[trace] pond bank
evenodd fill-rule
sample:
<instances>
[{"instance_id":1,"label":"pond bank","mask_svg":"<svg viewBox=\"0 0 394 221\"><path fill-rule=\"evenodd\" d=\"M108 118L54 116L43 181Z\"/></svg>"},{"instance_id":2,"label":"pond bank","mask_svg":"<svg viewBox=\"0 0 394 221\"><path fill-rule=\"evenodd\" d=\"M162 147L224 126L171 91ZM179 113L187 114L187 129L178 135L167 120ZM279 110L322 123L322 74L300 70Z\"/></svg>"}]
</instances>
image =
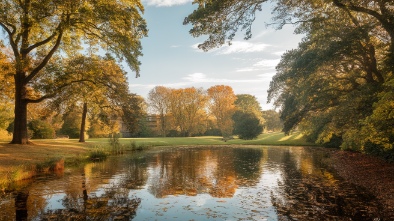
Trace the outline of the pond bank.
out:
<instances>
[{"instance_id":1,"label":"pond bank","mask_svg":"<svg viewBox=\"0 0 394 221\"><path fill-rule=\"evenodd\" d=\"M83 144L65 144L61 142L54 142L50 144L34 143L27 145L23 145L9 144L5 142L0 142L0 190L4 188L10 181L16 181L30 178L36 175L38 171L45 172L49 171L54 172L61 170L64 165L64 160L75 160L81 158L86 157L88 153L88 148Z\"/></svg>"},{"instance_id":2,"label":"pond bank","mask_svg":"<svg viewBox=\"0 0 394 221\"><path fill-rule=\"evenodd\" d=\"M366 189L376 196L384 206L384 213L386 217L390 217L394 219L394 163L388 163L383 160L373 156L359 153L356 152L332 150L330 155L331 165L341 177L349 182Z\"/></svg>"},{"instance_id":3,"label":"pond bank","mask_svg":"<svg viewBox=\"0 0 394 221\"><path fill-rule=\"evenodd\" d=\"M326 163L331 167L336 170L338 174L346 181L367 189L381 201L384 206L384 213L389 215L385 217L394 217L394 165L372 156L359 153L314 147L307 147L314 151L319 151L328 157ZM45 165L45 163L54 159L77 159L82 157L86 157L89 153L89 148L87 144L58 142L44 143L40 143L29 145L10 145L6 143L0 143L0 188L5 181L1 179L19 175L21 179L26 178L30 176L34 176L34 173L28 174L22 174L20 170L31 165Z\"/></svg>"}]
</instances>

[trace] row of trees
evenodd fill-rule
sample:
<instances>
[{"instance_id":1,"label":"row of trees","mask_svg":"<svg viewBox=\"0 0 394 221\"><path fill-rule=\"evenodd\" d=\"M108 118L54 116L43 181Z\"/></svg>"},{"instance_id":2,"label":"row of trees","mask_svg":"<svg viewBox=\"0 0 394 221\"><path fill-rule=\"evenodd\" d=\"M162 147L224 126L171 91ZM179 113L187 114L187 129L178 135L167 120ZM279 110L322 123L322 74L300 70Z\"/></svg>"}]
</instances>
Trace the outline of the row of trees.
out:
<instances>
[{"instance_id":1,"label":"row of trees","mask_svg":"<svg viewBox=\"0 0 394 221\"><path fill-rule=\"evenodd\" d=\"M394 151L394 73L394 6L392 1L381 0L373 1L351 0L347 1L339 0L320 1L316 0L300 0L296 1L278 0L273 2L274 23L280 28L286 24L296 25L296 33L305 35L298 48L285 52L277 68L277 72L270 84L268 100L273 101L281 110L281 117L284 122L284 132L288 133L295 128L301 128L310 140L326 145L382 154ZM251 27L257 12L262 10L264 0L245 1L219 0L199 0L197 9L186 18L184 23L194 25L190 32L194 36L209 35L208 39L198 47L204 50L209 50L232 40L239 29L245 30L245 38L251 38ZM390 155L394 160L394 154Z\"/></svg>"},{"instance_id":2,"label":"row of trees","mask_svg":"<svg viewBox=\"0 0 394 221\"><path fill-rule=\"evenodd\" d=\"M152 112L158 115L160 119L160 135L165 136L171 131L179 131L180 135L185 136L200 134L221 135L226 139L235 133L244 139L253 139L262 132L265 121L263 115L260 105L254 96L245 94L235 95L233 90L230 86L220 85L209 87L206 91L201 88L187 88L175 89L162 86L157 86L150 91L148 97L148 105ZM280 122L270 121L269 129L276 130L280 126ZM279 118L274 111L265 111L266 116L271 119Z\"/></svg>"},{"instance_id":3,"label":"row of trees","mask_svg":"<svg viewBox=\"0 0 394 221\"><path fill-rule=\"evenodd\" d=\"M28 116L27 121L27 131L28 137L37 138L52 138L56 135L66 135L73 138L79 137L79 142L84 142L87 129L90 136L107 136L111 133L119 132L122 122L131 133L136 132L139 119L143 118L143 99L134 94L130 94L125 71L117 64L116 60L109 55L102 57L92 54L88 57L81 55L65 58L54 56L42 71L42 76L36 80L32 86L27 88L29 98L40 97L40 93L53 94L47 99L30 105L27 109ZM12 114L13 109L11 103L14 99L11 87L4 87L1 99L6 104L0 111L0 128L7 128L10 133L15 132L14 116ZM13 85L13 78L7 78L9 85ZM12 76L12 69L10 67L8 74L1 76ZM4 63L1 67L8 67ZM12 63L7 63L12 67Z\"/></svg>"}]
</instances>

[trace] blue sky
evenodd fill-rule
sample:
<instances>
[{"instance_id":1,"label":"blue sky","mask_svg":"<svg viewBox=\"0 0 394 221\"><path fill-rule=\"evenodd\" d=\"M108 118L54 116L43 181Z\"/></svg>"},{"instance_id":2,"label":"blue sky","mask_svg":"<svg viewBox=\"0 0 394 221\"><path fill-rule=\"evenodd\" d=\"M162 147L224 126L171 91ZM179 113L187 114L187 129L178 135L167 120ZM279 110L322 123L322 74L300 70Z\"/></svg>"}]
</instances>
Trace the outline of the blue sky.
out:
<instances>
[{"instance_id":1,"label":"blue sky","mask_svg":"<svg viewBox=\"0 0 394 221\"><path fill-rule=\"evenodd\" d=\"M294 27L286 26L281 30L275 30L264 25L271 22L270 5L267 4L264 11L260 12L252 27L253 37L249 40L243 40L243 33L239 33L231 46L225 46L208 52L204 52L198 49L197 45L202 42L204 38L193 38L189 33L190 26L186 26L182 24L185 17L193 11L196 6L191 4L192 0L142 0L145 7L144 17L148 23L149 36L142 40L143 55L140 59L142 63L140 72L141 77L135 79L135 73L129 72L130 91L146 98L150 90L158 85L174 88L199 87L206 89L214 85L222 84L231 86L236 94L250 94L256 96L263 109L272 109L272 105L267 103L267 90L271 79L275 72L275 66L279 61L281 54L286 51L296 47L302 36L293 34Z\"/></svg>"}]
</instances>

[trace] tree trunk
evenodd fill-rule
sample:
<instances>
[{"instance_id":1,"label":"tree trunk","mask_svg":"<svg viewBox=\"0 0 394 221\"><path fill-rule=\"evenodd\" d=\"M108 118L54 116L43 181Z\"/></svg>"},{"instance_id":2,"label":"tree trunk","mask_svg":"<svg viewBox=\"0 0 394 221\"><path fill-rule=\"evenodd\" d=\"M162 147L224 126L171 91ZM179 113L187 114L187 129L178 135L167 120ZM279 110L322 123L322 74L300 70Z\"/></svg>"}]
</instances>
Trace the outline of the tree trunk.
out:
<instances>
[{"instance_id":1,"label":"tree trunk","mask_svg":"<svg viewBox=\"0 0 394 221\"><path fill-rule=\"evenodd\" d=\"M87 104L86 101L83 105L82 121L81 122L80 135L79 142L85 142L85 135L84 137L85 131L86 120L87 112Z\"/></svg>"},{"instance_id":2,"label":"tree trunk","mask_svg":"<svg viewBox=\"0 0 394 221\"><path fill-rule=\"evenodd\" d=\"M161 121L161 133L162 137L166 137L166 131L165 126L166 128L165 122L166 124L165 120L165 116L164 113L161 113L160 117Z\"/></svg>"},{"instance_id":3,"label":"tree trunk","mask_svg":"<svg viewBox=\"0 0 394 221\"><path fill-rule=\"evenodd\" d=\"M15 76L15 106L14 115L15 113L14 121L14 125L13 138L11 142L11 144L27 144L29 143L28 139L27 120L27 102L25 99L26 89L26 85L24 82L24 73L17 73Z\"/></svg>"}]
</instances>

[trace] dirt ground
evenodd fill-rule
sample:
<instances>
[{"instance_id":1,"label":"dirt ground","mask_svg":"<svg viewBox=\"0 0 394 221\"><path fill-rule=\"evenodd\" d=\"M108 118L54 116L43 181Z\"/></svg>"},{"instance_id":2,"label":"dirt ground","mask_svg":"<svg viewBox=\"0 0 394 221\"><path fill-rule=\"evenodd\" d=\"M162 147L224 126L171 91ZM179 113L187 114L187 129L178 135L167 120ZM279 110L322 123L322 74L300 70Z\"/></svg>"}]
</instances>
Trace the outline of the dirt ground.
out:
<instances>
[{"instance_id":1,"label":"dirt ground","mask_svg":"<svg viewBox=\"0 0 394 221\"><path fill-rule=\"evenodd\" d=\"M354 152L344 151L332 151L331 154L332 166L337 171L340 176L349 182L365 188L378 198L384 207L385 217L392 217L394 221L394 163L388 163L381 159L372 156Z\"/></svg>"}]
</instances>

